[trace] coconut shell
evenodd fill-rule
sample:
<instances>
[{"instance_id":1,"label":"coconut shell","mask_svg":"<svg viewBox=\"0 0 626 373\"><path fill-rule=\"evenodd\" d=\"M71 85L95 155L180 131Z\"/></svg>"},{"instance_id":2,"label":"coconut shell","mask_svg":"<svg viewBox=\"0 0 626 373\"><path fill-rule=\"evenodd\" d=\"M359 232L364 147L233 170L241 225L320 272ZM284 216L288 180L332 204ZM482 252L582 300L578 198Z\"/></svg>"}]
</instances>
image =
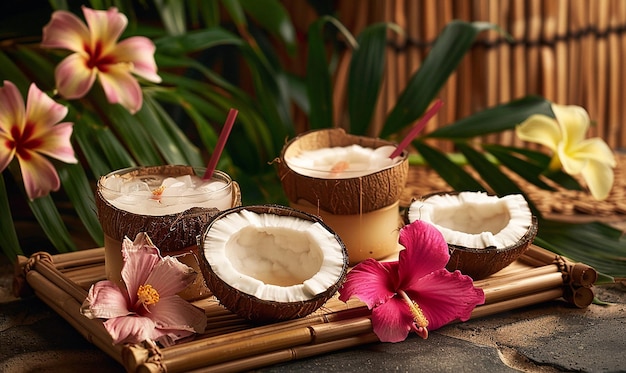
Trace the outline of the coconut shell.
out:
<instances>
[{"instance_id":1,"label":"coconut shell","mask_svg":"<svg viewBox=\"0 0 626 373\"><path fill-rule=\"evenodd\" d=\"M147 232L155 245L165 254L174 253L197 244L197 237L210 220L219 213L219 209L194 207L181 213L157 216L141 215L118 209L105 199L98 187L95 200L100 222L104 233L116 241L123 241L125 235L133 239L139 232ZM128 172L132 176L137 176L155 174L160 174L174 177L195 174L193 167L174 165L144 167ZM241 194L237 183L232 180L233 196L233 206L241 206Z\"/></svg>"},{"instance_id":2,"label":"coconut shell","mask_svg":"<svg viewBox=\"0 0 626 373\"><path fill-rule=\"evenodd\" d=\"M308 201L312 205L331 213L341 215L349 215L373 211L390 205L398 201L404 189L409 172L408 152L402 152L403 160L391 167L366 176L343 179L324 179L300 174L291 169L285 160L298 154L302 151L333 147L344 147L357 144L364 147L373 148L397 144L381 139L347 134L342 128L335 128L310 131L296 137L290 141L283 147L278 164L278 170L282 185L286 195L291 202L298 203L302 200Z\"/></svg>"},{"instance_id":3,"label":"coconut shell","mask_svg":"<svg viewBox=\"0 0 626 373\"><path fill-rule=\"evenodd\" d=\"M478 280L483 279L505 268L523 255L532 243L536 235L538 227L536 217L532 216L532 223L527 231L517 244L501 248L490 247L486 248L471 248L449 244L450 258L446 267L450 271L458 270L462 273L470 276L474 280Z\"/></svg>"},{"instance_id":4,"label":"coconut shell","mask_svg":"<svg viewBox=\"0 0 626 373\"><path fill-rule=\"evenodd\" d=\"M492 247L482 248L471 248L452 244L448 244L450 254L450 258L446 266L449 271L459 270L462 274L469 275L474 280L478 280L483 279L503 269L522 256L532 243L538 231L538 222L536 217L532 216L531 224L526 232L518 242L517 244L501 248ZM454 195L460 193L455 191L448 192L438 192L427 194L420 199L425 200L432 196L446 194L450 194ZM404 215L406 223L410 223L409 219L410 205Z\"/></svg>"},{"instance_id":5,"label":"coconut shell","mask_svg":"<svg viewBox=\"0 0 626 373\"><path fill-rule=\"evenodd\" d=\"M290 302L283 302L264 300L252 295L242 292L222 280L215 272L203 253L203 242L199 246L200 267L207 285L219 302L232 312L246 319L257 322L270 322L293 319L305 316L315 311L336 293L345 280L348 269L348 254L345 246L339 237L317 217L307 213L284 206L267 204L266 205L240 206L223 212L216 216L207 227L201 239L203 241L215 222L229 214L239 212L244 209L259 214L275 214L281 216L291 216L319 223L326 229L335 236L343 251L344 261L340 278L330 287L325 291L316 295L312 298L304 301Z\"/></svg>"}]
</instances>

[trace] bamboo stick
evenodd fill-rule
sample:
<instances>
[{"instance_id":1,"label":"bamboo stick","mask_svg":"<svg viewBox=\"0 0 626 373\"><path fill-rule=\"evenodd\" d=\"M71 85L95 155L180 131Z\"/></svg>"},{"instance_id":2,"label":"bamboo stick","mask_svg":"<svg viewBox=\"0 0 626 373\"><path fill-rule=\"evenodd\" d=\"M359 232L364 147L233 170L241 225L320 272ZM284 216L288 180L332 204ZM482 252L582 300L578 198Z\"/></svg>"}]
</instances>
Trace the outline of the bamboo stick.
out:
<instances>
[{"instance_id":1,"label":"bamboo stick","mask_svg":"<svg viewBox=\"0 0 626 373\"><path fill-rule=\"evenodd\" d=\"M554 268L553 267L553 272L537 276L521 279L514 280L498 286L491 286L487 288L483 288L485 295L485 305L500 303L528 294L536 293L541 291L563 287L563 275Z\"/></svg>"},{"instance_id":2,"label":"bamboo stick","mask_svg":"<svg viewBox=\"0 0 626 373\"><path fill-rule=\"evenodd\" d=\"M98 320L92 320L80 314L81 302L78 301L55 283L37 271L33 270L28 272L27 277L29 283L35 291L36 295L85 337L89 341L121 363L121 346L115 346L105 329L102 322Z\"/></svg>"},{"instance_id":3,"label":"bamboo stick","mask_svg":"<svg viewBox=\"0 0 626 373\"><path fill-rule=\"evenodd\" d=\"M522 307L523 307L561 298L563 294L563 288L555 288L532 294L486 305L480 306L475 308L471 315L471 319L488 316Z\"/></svg>"},{"instance_id":4,"label":"bamboo stick","mask_svg":"<svg viewBox=\"0 0 626 373\"><path fill-rule=\"evenodd\" d=\"M610 0L597 0L594 4L590 4L590 8L595 8L596 20L591 22L597 27L598 36L594 38L595 53L592 54L596 56L596 68L594 72L596 76L596 94L589 99L595 100L597 108L596 114L594 118L596 122L596 135L611 142L611 139L607 139L607 133L606 110L608 84L607 79L607 68L609 67L608 50L608 43L606 35L609 21L610 4Z\"/></svg>"},{"instance_id":5,"label":"bamboo stick","mask_svg":"<svg viewBox=\"0 0 626 373\"><path fill-rule=\"evenodd\" d=\"M620 58L620 38L617 30L620 25L620 9L619 0L612 0L611 3L609 26L611 30L608 36L609 63L608 98L608 110L607 121L608 131L606 137L608 144L611 148L626 147L626 143L620 142L620 131L622 120L621 111L623 110L621 102L621 96L623 73Z\"/></svg>"},{"instance_id":6,"label":"bamboo stick","mask_svg":"<svg viewBox=\"0 0 626 373\"><path fill-rule=\"evenodd\" d=\"M373 343L379 341L378 337L373 333L366 333L366 334L328 342L321 344L300 346L267 354L216 365L199 370L190 372L202 372L206 373L211 372L225 372L223 371L233 372L246 371L276 364L297 360L352 347Z\"/></svg>"},{"instance_id":7,"label":"bamboo stick","mask_svg":"<svg viewBox=\"0 0 626 373\"><path fill-rule=\"evenodd\" d=\"M569 14L569 0L558 0L556 7L557 11L556 14L557 20L556 25L555 46L556 60L555 64L557 68L555 69L556 87L554 102L562 104L568 104L568 91L569 87L568 80L568 70L569 66L567 54L568 52L568 44L565 40L567 33Z\"/></svg>"}]
</instances>

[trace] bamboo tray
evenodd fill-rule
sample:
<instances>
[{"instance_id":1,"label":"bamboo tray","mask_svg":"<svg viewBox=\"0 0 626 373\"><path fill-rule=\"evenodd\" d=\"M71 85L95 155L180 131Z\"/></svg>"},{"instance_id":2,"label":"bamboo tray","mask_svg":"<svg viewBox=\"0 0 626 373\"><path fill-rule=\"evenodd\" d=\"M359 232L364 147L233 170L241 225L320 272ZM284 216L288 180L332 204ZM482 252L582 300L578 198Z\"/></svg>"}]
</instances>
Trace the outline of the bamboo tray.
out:
<instances>
[{"instance_id":1,"label":"bamboo tray","mask_svg":"<svg viewBox=\"0 0 626 373\"><path fill-rule=\"evenodd\" d=\"M266 325L254 325L224 309L213 296L193 302L205 310L208 320L206 332L174 346L163 348L149 342L136 345L114 345L101 320L92 320L81 315L79 310L90 285L104 278L104 248L96 248L83 251L53 255L38 252L29 258L20 256L16 266L15 291L21 295L32 292L65 319L89 341L123 365L128 372L180 372L201 369L205 371L243 371L299 359L378 341L371 328L370 311L358 300L343 303L334 297L315 313L304 318ZM473 310L472 319L561 298L577 307L584 308L592 302L594 295L592 286L598 276L594 269L581 263L575 263L539 247L533 245L520 259L501 271L474 284L484 290L486 302Z\"/></svg>"}]
</instances>

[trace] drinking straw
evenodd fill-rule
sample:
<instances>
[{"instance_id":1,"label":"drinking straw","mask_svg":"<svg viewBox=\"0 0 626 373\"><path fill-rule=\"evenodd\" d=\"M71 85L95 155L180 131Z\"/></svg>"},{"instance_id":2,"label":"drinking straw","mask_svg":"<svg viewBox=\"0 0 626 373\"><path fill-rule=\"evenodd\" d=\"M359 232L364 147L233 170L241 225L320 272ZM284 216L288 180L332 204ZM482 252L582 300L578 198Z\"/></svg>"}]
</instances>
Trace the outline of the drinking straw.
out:
<instances>
[{"instance_id":1,"label":"drinking straw","mask_svg":"<svg viewBox=\"0 0 626 373\"><path fill-rule=\"evenodd\" d=\"M404 150L425 126L430 119L434 116L443 104L443 102L439 99L438 99L410 131L404 139L400 143L396 149L396 150L388 157L392 159L396 157L401 154Z\"/></svg>"},{"instance_id":2,"label":"drinking straw","mask_svg":"<svg viewBox=\"0 0 626 373\"><path fill-rule=\"evenodd\" d=\"M209 161L204 175L202 180L207 180L211 178L215 170L218 161L224 148L226 142L232 129L234 122L238 113L238 110L231 108L229 111L226 121L219 136L218 141Z\"/></svg>"}]
</instances>

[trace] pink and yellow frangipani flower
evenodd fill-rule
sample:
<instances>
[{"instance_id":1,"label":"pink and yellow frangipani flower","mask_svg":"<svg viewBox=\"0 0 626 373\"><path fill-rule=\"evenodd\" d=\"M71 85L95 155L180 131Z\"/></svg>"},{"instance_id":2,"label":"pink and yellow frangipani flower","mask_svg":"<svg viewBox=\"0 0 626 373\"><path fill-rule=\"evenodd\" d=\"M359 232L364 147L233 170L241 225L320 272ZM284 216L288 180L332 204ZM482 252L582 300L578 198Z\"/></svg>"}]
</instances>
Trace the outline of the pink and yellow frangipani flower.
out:
<instances>
[{"instance_id":1,"label":"pink and yellow frangipani flower","mask_svg":"<svg viewBox=\"0 0 626 373\"><path fill-rule=\"evenodd\" d=\"M141 108L143 100L141 88L133 74L152 82L158 83L162 80L157 74L157 66L154 59L155 45L148 38L140 36L131 37L117 43L128 22L128 18L113 7L106 11L91 9L83 6L83 11L87 24L83 23L78 17L68 11L54 11L50 21L43 29L42 47L65 49L75 52L63 59L54 72L59 95L69 99L82 98L90 89L98 78L109 102L120 104L134 114Z\"/></svg>"},{"instance_id":2,"label":"pink and yellow frangipani flower","mask_svg":"<svg viewBox=\"0 0 626 373\"><path fill-rule=\"evenodd\" d=\"M167 347L182 338L205 331L207 319L204 312L176 294L194 281L196 274L191 268L170 256L162 257L146 233L139 233L133 241L126 237L122 244L122 253L124 260L121 274L125 287L121 287L111 281L105 280L93 284L81 308L82 314L91 319L98 318L107 319L104 323L105 328L111 336L115 344L129 343L133 344L148 340L158 342Z\"/></svg>"},{"instance_id":3,"label":"pink and yellow frangipani flower","mask_svg":"<svg viewBox=\"0 0 626 373\"><path fill-rule=\"evenodd\" d=\"M73 123L69 122L58 123L67 115L68 109L57 103L33 84L29 88L26 106L18 89L11 81L4 81L4 86L0 88L0 173L6 168L15 156L18 160L21 171L26 193L31 200L47 195L51 191L57 191L60 187L60 181L55 167L45 156L51 157L67 163L77 163L70 140Z\"/></svg>"},{"instance_id":4,"label":"pink and yellow frangipani flower","mask_svg":"<svg viewBox=\"0 0 626 373\"><path fill-rule=\"evenodd\" d=\"M423 338L428 338L428 330L434 330L454 320L467 321L476 305L483 304L485 299L482 289L474 287L471 277L461 274L458 270L450 273L445 267L450 257L447 244L441 233L431 224L418 220L401 228L399 242L406 248L400 251L398 261L380 262L370 258L358 264L348 273L346 281L340 290L340 300L346 301L355 295L372 310L372 326L375 333L382 342L398 342L406 339L410 331L414 331Z\"/></svg>"},{"instance_id":5,"label":"pink and yellow frangipani flower","mask_svg":"<svg viewBox=\"0 0 626 373\"><path fill-rule=\"evenodd\" d=\"M608 145L601 138L584 138L590 126L590 117L584 108L572 105L570 106L551 104L555 119L545 115L533 115L516 127L516 135L522 140L537 143L545 146L553 152L550 168L552 170L558 170L562 167L565 172L571 175L581 174L587 185L593 197L597 200L604 200L609 194L614 181L613 168L617 165L613 153Z\"/></svg>"}]
</instances>

